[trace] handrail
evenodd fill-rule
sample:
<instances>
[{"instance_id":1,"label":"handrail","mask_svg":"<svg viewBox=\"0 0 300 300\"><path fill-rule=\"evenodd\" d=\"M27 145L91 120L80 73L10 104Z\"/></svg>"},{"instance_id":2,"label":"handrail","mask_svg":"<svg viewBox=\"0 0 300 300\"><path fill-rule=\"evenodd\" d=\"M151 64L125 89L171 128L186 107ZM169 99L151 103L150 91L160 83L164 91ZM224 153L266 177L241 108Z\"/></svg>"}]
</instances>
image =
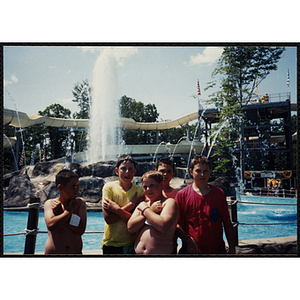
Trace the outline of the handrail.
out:
<instances>
[{"instance_id":1,"label":"handrail","mask_svg":"<svg viewBox=\"0 0 300 300\"><path fill-rule=\"evenodd\" d=\"M238 222L238 225L284 225L293 224L297 224L297 222L284 222L268 223L246 223Z\"/></svg>"},{"instance_id":2,"label":"handrail","mask_svg":"<svg viewBox=\"0 0 300 300\"><path fill-rule=\"evenodd\" d=\"M271 188L269 189L265 187L258 187L260 188L244 189L244 193L243 195L248 196L244 194L246 193L249 192L254 196L260 196L286 198L297 198L297 190L286 189L282 189L272 190Z\"/></svg>"},{"instance_id":3,"label":"handrail","mask_svg":"<svg viewBox=\"0 0 300 300\"><path fill-rule=\"evenodd\" d=\"M18 232L20 233L15 233L3 234L3 236L12 236L21 235L25 234L24 235L32 234L34 233L22 232ZM85 234L89 234L93 233L100 234L98 233L102 234L103 233L104 235L104 231L87 231L83 233ZM48 231L40 231L38 230L37 232L36 230L34 234L43 233L48 233Z\"/></svg>"},{"instance_id":4,"label":"handrail","mask_svg":"<svg viewBox=\"0 0 300 300\"><path fill-rule=\"evenodd\" d=\"M263 205L284 205L297 206L297 204L287 203L260 203L256 202L242 201L237 200L238 203L246 204Z\"/></svg>"}]
</instances>

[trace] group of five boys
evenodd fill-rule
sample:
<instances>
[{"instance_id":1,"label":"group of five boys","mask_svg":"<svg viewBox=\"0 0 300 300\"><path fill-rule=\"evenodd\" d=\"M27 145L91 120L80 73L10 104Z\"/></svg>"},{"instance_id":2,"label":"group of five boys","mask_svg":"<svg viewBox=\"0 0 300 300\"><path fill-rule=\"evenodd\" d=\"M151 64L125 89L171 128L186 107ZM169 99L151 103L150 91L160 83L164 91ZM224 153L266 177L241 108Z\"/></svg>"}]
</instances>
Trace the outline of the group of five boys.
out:
<instances>
[{"instance_id":1,"label":"group of five boys","mask_svg":"<svg viewBox=\"0 0 300 300\"><path fill-rule=\"evenodd\" d=\"M193 178L193 183L178 191L170 187L170 182L175 174L174 162L169 158L161 158L157 165L157 169L145 173L141 180L142 186L132 183L136 170L136 162L130 155L122 155L117 161L115 172L118 177L117 181L105 183L102 192L102 209L105 222L105 229L101 247L104 255L117 254L177 254L177 238L182 239L182 246L178 254L235 254L234 234L224 191L207 183L211 173L210 161L204 156L198 155L193 158L190 165L190 173ZM81 237L85 230L87 217L85 200L78 197L79 189L79 179L77 174L69 170L61 170L56 177L56 184L60 194L58 198L47 200L44 206L45 221L48 229L48 237L45 248L45 254L82 254L82 241ZM223 237L223 227L230 248L226 249Z\"/></svg>"}]
</instances>

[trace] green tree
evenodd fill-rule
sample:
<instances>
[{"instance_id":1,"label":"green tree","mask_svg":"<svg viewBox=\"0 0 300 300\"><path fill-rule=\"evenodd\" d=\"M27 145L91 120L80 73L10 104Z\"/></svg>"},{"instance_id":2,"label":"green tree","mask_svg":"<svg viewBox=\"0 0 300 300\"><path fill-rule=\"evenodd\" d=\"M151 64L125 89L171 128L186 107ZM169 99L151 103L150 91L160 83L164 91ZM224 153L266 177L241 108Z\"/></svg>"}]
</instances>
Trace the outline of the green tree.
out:
<instances>
[{"instance_id":1,"label":"green tree","mask_svg":"<svg viewBox=\"0 0 300 300\"><path fill-rule=\"evenodd\" d=\"M34 161L35 163L39 161L40 157L40 155L39 150L36 148L38 144L41 152L42 152L44 148L44 144L45 136L49 136L48 135L47 127L43 126L31 126L33 127L28 127L24 129L23 136L25 145L26 153L26 164L28 165L30 164L32 152L34 153Z\"/></svg>"},{"instance_id":2,"label":"green tree","mask_svg":"<svg viewBox=\"0 0 300 300\"><path fill-rule=\"evenodd\" d=\"M211 95L207 103L213 103L217 106L222 106L223 108L220 113L220 124L226 120L229 122L228 127L221 130L219 124L213 127L212 132L220 130L216 143L218 145L218 149L213 156L218 158L222 157L224 159L218 159L217 171L224 174L233 173L231 169L233 165L232 157L228 151L229 146L232 147L237 139L243 140L243 105L247 105L253 94L256 84L259 85L268 75L271 71L277 69L277 64L284 50L284 47L243 47L225 47L216 67L212 74L213 81L208 83L206 90L216 85L216 75L221 76L220 85L220 89ZM239 149L242 150L243 144L242 142ZM228 128L232 129L229 136Z\"/></svg>"},{"instance_id":3,"label":"green tree","mask_svg":"<svg viewBox=\"0 0 300 300\"><path fill-rule=\"evenodd\" d=\"M8 147L3 149L3 165L4 173L7 173L13 171L15 159L16 155L14 155L15 147ZM11 137L15 137L15 128L11 126L7 126L3 127L3 139L5 142ZM15 163L18 165L18 162ZM22 152L22 147L21 150Z\"/></svg>"},{"instance_id":4,"label":"green tree","mask_svg":"<svg viewBox=\"0 0 300 300\"><path fill-rule=\"evenodd\" d=\"M75 119L89 119L90 115L90 107L92 99L91 95L92 89L87 79L82 82L83 83L78 83L74 85L72 92L74 99L72 99L72 101L77 103L79 108L79 112L75 112L73 115L74 120ZM75 151L80 152L78 151L82 151L85 147L87 142L87 131L84 129L80 131L75 131L75 136L74 138L76 142L76 147Z\"/></svg>"},{"instance_id":5,"label":"green tree","mask_svg":"<svg viewBox=\"0 0 300 300\"><path fill-rule=\"evenodd\" d=\"M124 95L119 101L121 117L131 118L137 122L156 122L159 115L156 108L155 104L150 104L144 105L141 101L137 102L137 101ZM137 131L124 129L123 134L123 138L126 144L130 145L135 144L155 144L156 140L156 133L152 131L138 130Z\"/></svg>"},{"instance_id":6,"label":"green tree","mask_svg":"<svg viewBox=\"0 0 300 300\"><path fill-rule=\"evenodd\" d=\"M229 106L237 102L241 105L248 102L253 95L255 87L255 81L258 86L272 71L277 69L277 64L285 48L283 47L258 47L254 46L248 47L238 46L240 47L225 47L216 67L212 74L213 77L218 74L224 76L221 82L222 90L225 86L226 90L226 93L231 96L226 99ZM213 86L216 82L212 82ZM216 101L213 97L212 101ZM224 99L218 99L221 101Z\"/></svg>"},{"instance_id":7,"label":"green tree","mask_svg":"<svg viewBox=\"0 0 300 300\"><path fill-rule=\"evenodd\" d=\"M60 129L56 127L46 126L46 134L45 138L46 142L46 151L47 159L54 159L59 158L65 156L66 152L65 148L68 132L59 130ZM64 118L70 118L71 114L71 111L59 104L52 104L42 111L39 111L38 114L49 117Z\"/></svg>"},{"instance_id":8,"label":"green tree","mask_svg":"<svg viewBox=\"0 0 300 300\"><path fill-rule=\"evenodd\" d=\"M184 125L183 127L178 127L174 128L161 130L160 134L159 135L159 142L165 141L167 143L176 144L182 137L186 137L187 135L187 130Z\"/></svg>"},{"instance_id":9,"label":"green tree","mask_svg":"<svg viewBox=\"0 0 300 300\"><path fill-rule=\"evenodd\" d=\"M74 99L72 99L72 101L77 103L79 108L80 108L80 111L73 114L74 119L89 119L90 108L90 104L92 100L91 97L91 92L92 90L87 79L80 83L75 84L74 88L73 88L72 92Z\"/></svg>"}]
</instances>

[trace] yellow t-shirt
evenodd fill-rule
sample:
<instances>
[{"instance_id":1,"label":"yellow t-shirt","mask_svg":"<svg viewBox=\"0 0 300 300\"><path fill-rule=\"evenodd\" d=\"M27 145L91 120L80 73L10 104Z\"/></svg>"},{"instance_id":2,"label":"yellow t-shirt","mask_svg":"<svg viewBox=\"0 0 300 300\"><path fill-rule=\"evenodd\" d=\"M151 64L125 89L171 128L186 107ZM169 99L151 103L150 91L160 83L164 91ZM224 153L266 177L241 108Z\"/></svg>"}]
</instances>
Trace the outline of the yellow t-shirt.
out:
<instances>
[{"instance_id":1,"label":"yellow t-shirt","mask_svg":"<svg viewBox=\"0 0 300 300\"><path fill-rule=\"evenodd\" d=\"M127 223L121 219L116 222L112 224L105 223L105 227L103 241L101 247L103 249L103 245L116 247L127 246L131 245L135 241L136 233L130 234L127 229ZM122 207L129 203L134 194L138 191L138 197L144 194L142 186L139 186L133 183L131 189L127 192L122 189L119 185L118 181L114 182L110 182L105 184L103 188L102 195L102 199L104 197L109 199L117 203L121 207Z\"/></svg>"}]
</instances>

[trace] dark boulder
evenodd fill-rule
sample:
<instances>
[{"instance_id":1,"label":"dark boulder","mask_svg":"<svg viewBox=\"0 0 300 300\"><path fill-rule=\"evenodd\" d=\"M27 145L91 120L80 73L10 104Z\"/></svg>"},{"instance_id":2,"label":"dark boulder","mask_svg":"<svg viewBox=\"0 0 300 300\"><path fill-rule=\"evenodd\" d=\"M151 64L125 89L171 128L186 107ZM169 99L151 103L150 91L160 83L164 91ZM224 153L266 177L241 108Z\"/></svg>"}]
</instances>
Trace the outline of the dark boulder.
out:
<instances>
[{"instance_id":1,"label":"dark boulder","mask_svg":"<svg viewBox=\"0 0 300 300\"><path fill-rule=\"evenodd\" d=\"M141 176L148 171L152 170L156 168L156 163L148 162L138 162L137 165L136 170L136 174L134 175L138 176Z\"/></svg>"},{"instance_id":2,"label":"dark boulder","mask_svg":"<svg viewBox=\"0 0 300 300\"><path fill-rule=\"evenodd\" d=\"M15 176L16 176L20 174L21 174L21 170L17 171L11 173L8 173L4 175L3 176L3 185L4 187L8 187L11 179Z\"/></svg>"},{"instance_id":3,"label":"dark boulder","mask_svg":"<svg viewBox=\"0 0 300 300\"><path fill-rule=\"evenodd\" d=\"M12 177L11 179L8 187L5 191L5 198L3 202L3 206L6 207L25 206L28 204L30 197L31 196L36 193L36 188L30 180L28 175L26 174L22 174Z\"/></svg>"},{"instance_id":4,"label":"dark boulder","mask_svg":"<svg viewBox=\"0 0 300 300\"><path fill-rule=\"evenodd\" d=\"M80 188L79 197L81 197L85 199L85 201L95 203L101 202L100 201L102 197L102 189L105 183L105 181L101 178L96 177L92 177L88 176L90 177L81 177L79 180L79 184Z\"/></svg>"},{"instance_id":5,"label":"dark boulder","mask_svg":"<svg viewBox=\"0 0 300 300\"><path fill-rule=\"evenodd\" d=\"M54 162L40 162L42 163L38 163L35 165L31 175L33 177L41 176L45 176L51 174L53 167L58 163Z\"/></svg>"},{"instance_id":6,"label":"dark boulder","mask_svg":"<svg viewBox=\"0 0 300 300\"><path fill-rule=\"evenodd\" d=\"M234 195L234 194L230 185L229 181L224 177L219 177L212 181L208 183L223 190L226 196L230 196Z\"/></svg>"}]
</instances>

